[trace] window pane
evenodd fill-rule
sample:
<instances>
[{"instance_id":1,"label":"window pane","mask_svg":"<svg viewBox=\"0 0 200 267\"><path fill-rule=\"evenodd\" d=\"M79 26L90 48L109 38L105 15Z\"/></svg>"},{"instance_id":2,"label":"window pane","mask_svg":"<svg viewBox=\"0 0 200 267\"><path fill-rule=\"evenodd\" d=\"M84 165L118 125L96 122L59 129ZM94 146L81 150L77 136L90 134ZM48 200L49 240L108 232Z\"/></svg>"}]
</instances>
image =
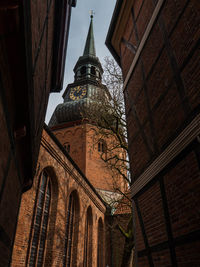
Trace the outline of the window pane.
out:
<instances>
[{"instance_id":1,"label":"window pane","mask_svg":"<svg viewBox=\"0 0 200 267\"><path fill-rule=\"evenodd\" d=\"M37 205L35 214L33 230L33 235L30 254L29 263L29 267L31 267L35 266L39 267L43 265L43 260L46 238L47 227L48 221L49 212L50 198L50 183L48 178L46 174L44 173L41 178L40 186L38 196L38 200L36 201Z\"/></svg>"}]
</instances>

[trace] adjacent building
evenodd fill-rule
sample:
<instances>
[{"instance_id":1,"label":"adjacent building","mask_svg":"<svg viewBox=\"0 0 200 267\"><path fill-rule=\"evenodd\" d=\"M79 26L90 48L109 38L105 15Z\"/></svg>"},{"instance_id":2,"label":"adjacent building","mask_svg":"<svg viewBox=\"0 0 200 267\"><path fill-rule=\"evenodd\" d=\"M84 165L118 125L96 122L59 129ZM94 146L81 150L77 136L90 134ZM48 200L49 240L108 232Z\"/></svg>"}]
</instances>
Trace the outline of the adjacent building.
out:
<instances>
[{"instance_id":1,"label":"adjacent building","mask_svg":"<svg viewBox=\"0 0 200 267\"><path fill-rule=\"evenodd\" d=\"M200 69L199 65L200 59L199 49L200 45L200 6L199 1L175 0L162 1L144 0L118 0L113 15L106 41L107 46L122 69L124 81L124 91L129 141L129 155L131 167L132 184L131 189L132 193L135 236L136 257L138 266L200 266L200 261L199 249L200 245L200 214L199 205L200 179L200 94L199 87Z\"/></svg>"},{"instance_id":2,"label":"adjacent building","mask_svg":"<svg viewBox=\"0 0 200 267\"><path fill-rule=\"evenodd\" d=\"M0 266L4 267L10 264L18 214L22 193L26 191L32 187L33 180L35 173L44 121L49 94L51 92L59 92L62 88L63 76L71 11L72 6L76 6L76 1L51 0L43 1L17 1L9 0L0 2L0 116L0 226Z\"/></svg>"}]
</instances>

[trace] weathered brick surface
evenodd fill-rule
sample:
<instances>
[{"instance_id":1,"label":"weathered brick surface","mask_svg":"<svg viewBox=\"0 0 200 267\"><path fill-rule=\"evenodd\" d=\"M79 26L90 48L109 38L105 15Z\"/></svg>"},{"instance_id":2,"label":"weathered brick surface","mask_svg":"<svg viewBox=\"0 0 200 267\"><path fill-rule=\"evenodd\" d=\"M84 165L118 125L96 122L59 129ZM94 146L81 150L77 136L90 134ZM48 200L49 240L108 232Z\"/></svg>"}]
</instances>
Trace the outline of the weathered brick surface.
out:
<instances>
[{"instance_id":1,"label":"weathered brick surface","mask_svg":"<svg viewBox=\"0 0 200 267\"><path fill-rule=\"evenodd\" d=\"M11 150L11 140L10 131L13 126L13 119L14 115L13 110L13 100L11 94L11 82L8 70L8 66L4 65L2 70L2 64L6 62L4 62L5 58L3 58L2 49L1 51L1 63L0 70L3 77L1 81L5 87L5 88L0 88L1 92L5 91L6 102L2 97L2 93L0 96L0 163L0 233L0 267L8 266L8 263L11 256L12 247L12 243L14 238L15 231L15 227L21 195L21 182L18 170L17 161L14 154L16 152L15 141ZM7 110L5 110L9 108L9 115ZM6 92L5 89L7 88Z\"/></svg>"},{"instance_id":2,"label":"weathered brick surface","mask_svg":"<svg viewBox=\"0 0 200 267\"><path fill-rule=\"evenodd\" d=\"M167 54L166 49L164 49L161 54L152 71L152 73L149 78L147 82L147 91L149 96L149 100L151 108L152 110L158 101L163 95L167 90L172 80L173 74L170 63L169 58ZM147 54L145 58L148 58ZM165 66L164 68L162 67Z\"/></svg>"},{"instance_id":3,"label":"weathered brick surface","mask_svg":"<svg viewBox=\"0 0 200 267\"><path fill-rule=\"evenodd\" d=\"M121 63L123 67L123 77L126 77L127 74L130 66L134 57L134 54L129 50L131 49L125 48L124 54L122 59ZM122 47L126 46L123 43Z\"/></svg>"},{"instance_id":4,"label":"weathered brick surface","mask_svg":"<svg viewBox=\"0 0 200 267\"><path fill-rule=\"evenodd\" d=\"M85 155L86 151L86 132L85 125L77 125L79 126L75 126L54 131L55 136L56 136L62 145L64 146L69 144L70 146L70 151L69 153L70 155L85 175L86 169L86 159Z\"/></svg>"},{"instance_id":5,"label":"weathered brick surface","mask_svg":"<svg viewBox=\"0 0 200 267\"><path fill-rule=\"evenodd\" d=\"M134 203L133 201L134 217L135 223L137 231L135 232L136 248L137 251L141 251L145 249L145 245L143 236L139 220L138 215L137 211L136 213L136 208L134 204Z\"/></svg>"},{"instance_id":6,"label":"weathered brick surface","mask_svg":"<svg viewBox=\"0 0 200 267\"><path fill-rule=\"evenodd\" d=\"M187 0L178 1L174 0L167 0L161 12L162 14L166 29L168 34L170 34L176 23L179 16L187 1Z\"/></svg>"},{"instance_id":7,"label":"weathered brick surface","mask_svg":"<svg viewBox=\"0 0 200 267\"><path fill-rule=\"evenodd\" d=\"M47 104L49 94L52 82L52 70L53 38L55 22L55 1L37 1L26 1L26 4L21 2L15 3L2 3L3 9L8 17L6 23L1 30L0 55L1 89L0 87L0 139L1 137L0 147L0 233L1 242L0 247L0 266L4 267L8 266L10 259L18 212L21 197L21 193L25 186L30 186L31 180L31 174L34 170L38 155L41 135ZM23 126L26 129L25 138L21 140L15 140L15 130ZM25 23L26 19L30 20L30 32L26 32L26 28L29 27L29 23ZM16 266L23 266L24 260L19 260ZM66 25L69 21L69 14L66 14ZM30 47L32 48L32 54L28 52ZM23 161L30 157L32 160ZM31 126L34 132L30 133ZM21 251L25 249L22 244ZM58 67L54 63L54 68ZM26 143L26 145L20 145ZM48 7L46 6L51 3Z\"/></svg>"},{"instance_id":8,"label":"weathered brick surface","mask_svg":"<svg viewBox=\"0 0 200 267\"><path fill-rule=\"evenodd\" d=\"M170 259L170 251L168 250L163 250L160 252L156 252L152 253L153 262L155 267L165 266L166 267L171 267L172 265Z\"/></svg>"},{"instance_id":9,"label":"weathered brick surface","mask_svg":"<svg viewBox=\"0 0 200 267\"><path fill-rule=\"evenodd\" d=\"M146 103L145 95L145 91L146 90L142 89L139 94L136 101L135 106L136 113L141 124L143 124L147 118L148 114L147 101Z\"/></svg>"},{"instance_id":10,"label":"weathered brick surface","mask_svg":"<svg viewBox=\"0 0 200 267\"><path fill-rule=\"evenodd\" d=\"M37 53L38 48L40 40L41 35L43 30L44 25L46 16L47 14L47 3L45 2L41 2L38 0L34 1L31 1L31 5L32 17L32 38L33 44L32 49L32 53L33 59L34 59ZM52 0L51 2L53 2Z\"/></svg>"},{"instance_id":11,"label":"weathered brick surface","mask_svg":"<svg viewBox=\"0 0 200 267\"><path fill-rule=\"evenodd\" d=\"M83 124L75 126L66 128L54 131L57 138L58 138L62 145L66 144L70 144L70 155L92 184L95 188L100 189L111 191L115 191L114 186L118 187L124 190L124 182L121 177L110 169L107 164L102 161L101 156L101 152L98 151L98 141L102 138L101 133L99 136L97 133L97 128L88 124ZM112 142L115 142L113 138L107 137L106 139L104 135L103 138L107 145L108 149L112 146ZM125 153L125 152L119 149L119 153ZM110 156L108 151L107 157L111 157Z\"/></svg>"},{"instance_id":12,"label":"weathered brick surface","mask_svg":"<svg viewBox=\"0 0 200 267\"><path fill-rule=\"evenodd\" d=\"M129 95L134 102L136 101L136 97L137 97L140 91L143 86L143 79L141 65L141 61L139 61L136 66L134 70L133 76L132 74L131 76L128 85L127 90L129 94ZM128 98L126 102L127 104L129 104Z\"/></svg>"},{"instance_id":13,"label":"weathered brick surface","mask_svg":"<svg viewBox=\"0 0 200 267\"><path fill-rule=\"evenodd\" d=\"M140 42L142 38L146 28L154 10L154 6L153 1L145 0L144 1L139 14L136 22L138 31L139 38Z\"/></svg>"},{"instance_id":14,"label":"weathered brick surface","mask_svg":"<svg viewBox=\"0 0 200 267\"><path fill-rule=\"evenodd\" d=\"M173 233L174 237L186 234L199 229L200 214L199 201L200 179L199 181L200 174L198 164L194 152L192 152L184 159L164 177L166 188L166 192L168 203L169 210Z\"/></svg>"},{"instance_id":15,"label":"weathered brick surface","mask_svg":"<svg viewBox=\"0 0 200 267\"><path fill-rule=\"evenodd\" d=\"M150 148L151 153L155 153L155 136L153 131L151 127L151 125L149 121L147 121L147 122L144 126L144 133L146 137L146 140L148 144L149 150Z\"/></svg>"},{"instance_id":16,"label":"weathered brick surface","mask_svg":"<svg viewBox=\"0 0 200 267\"><path fill-rule=\"evenodd\" d=\"M200 58L200 49L197 49L194 54L190 59L188 63L183 70L181 74L183 81L185 89L186 95L188 98L190 105L192 109L197 108L200 103L200 93L199 89L200 79L200 70L199 66Z\"/></svg>"},{"instance_id":17,"label":"weathered brick surface","mask_svg":"<svg viewBox=\"0 0 200 267\"><path fill-rule=\"evenodd\" d=\"M30 252L29 246L32 220L38 185L38 180L42 171L46 170L50 178L51 184L51 202L47 238L46 243L45 262L45 266L62 266L63 255L64 251L64 243L67 213L68 201L70 193L76 191L79 207L79 218L77 231L78 235L77 247L78 253L76 256L77 260L77 266L82 266L83 261L85 226L86 216L88 207L91 207L92 212L93 230L93 245L92 249L93 253L92 262L92 266L96 266L97 254L98 221L101 217L104 226L104 220L105 206L97 196L79 173L51 139L49 135L44 131L42 141L39 157L36 177L35 177L33 186L30 190L23 194L19 216L14 249L12 259L12 267L26 266L26 259Z\"/></svg>"},{"instance_id":18,"label":"weathered brick surface","mask_svg":"<svg viewBox=\"0 0 200 267\"><path fill-rule=\"evenodd\" d=\"M139 257L138 260L138 266L141 267L149 267L150 266L148 260L147 256L143 256L145 257Z\"/></svg>"},{"instance_id":19,"label":"weathered brick surface","mask_svg":"<svg viewBox=\"0 0 200 267\"><path fill-rule=\"evenodd\" d=\"M39 89L35 91L34 100L35 110L35 122L37 126L41 124L41 114L45 114L46 109L48 100L48 96L50 91L51 81L51 63L53 51L52 49L53 47L54 22L54 14L55 8L54 10L55 1L49 1L49 7L47 10L47 2L33 1L31 2L32 20L32 25L33 29L32 34L32 44L33 42L32 51L32 56L34 72L33 83L34 81L34 87ZM38 95L38 91L43 93L39 94ZM48 20L46 19L48 15ZM44 120L43 116L42 120Z\"/></svg>"},{"instance_id":20,"label":"weathered brick surface","mask_svg":"<svg viewBox=\"0 0 200 267\"><path fill-rule=\"evenodd\" d=\"M148 241L150 246L152 246L165 241L167 240L167 235L166 231L165 224L164 214L162 210L162 202L159 183L158 182L155 184L143 194L139 197L138 198L139 209L140 209Z\"/></svg>"},{"instance_id":21,"label":"weathered brick surface","mask_svg":"<svg viewBox=\"0 0 200 267\"><path fill-rule=\"evenodd\" d=\"M131 140L132 141L139 129L135 117L128 113L132 113L133 111L131 108L127 114L127 128L131 130L128 132L129 140Z\"/></svg>"},{"instance_id":22,"label":"weathered brick surface","mask_svg":"<svg viewBox=\"0 0 200 267\"><path fill-rule=\"evenodd\" d=\"M182 267L186 267L191 266L196 267L200 266L199 252L200 242L198 241L194 242L192 242L188 244L182 245L176 248L177 261L178 265L178 266Z\"/></svg>"},{"instance_id":23,"label":"weathered brick surface","mask_svg":"<svg viewBox=\"0 0 200 267\"><path fill-rule=\"evenodd\" d=\"M194 0L196 1L188 2L187 8L184 10L183 14L177 24L170 38L171 43L176 59L178 63L179 67L181 67L184 61L192 50L199 39L200 32L199 23L199 15L200 9L198 0Z\"/></svg>"},{"instance_id":24,"label":"weathered brick surface","mask_svg":"<svg viewBox=\"0 0 200 267\"><path fill-rule=\"evenodd\" d=\"M129 145L129 156L130 162L134 172L134 176L138 176L142 171L145 165L149 162L150 158L149 151L148 153L147 147L142 137L138 134L135 138ZM131 131L131 128L128 128L129 131Z\"/></svg>"},{"instance_id":25,"label":"weathered brick surface","mask_svg":"<svg viewBox=\"0 0 200 267\"><path fill-rule=\"evenodd\" d=\"M199 11L197 2L195 1L186 5L186 1L166 1L159 16L147 40L137 64L134 69L127 86L125 90L126 112L128 125L130 152L130 156L133 160L132 168L137 169L134 170L135 176L151 162L149 159L156 157L169 143L171 139L176 137L185 121L189 121L190 114L189 109L193 110L199 106L200 96L198 88L199 72L198 64L199 60L199 52L197 46L196 53L194 48L199 37L199 33L197 25L199 16L193 17ZM169 6L174 6L177 13L173 21L173 28L169 29L168 20L172 15L174 11L169 11ZM136 23L137 28L144 26L143 22L138 22L145 5L152 5L147 3L152 1L144 1ZM150 9L143 14L144 23L149 20L151 14ZM121 59L125 67L129 69L130 63L122 54ZM139 125L138 121L146 135L142 135L140 130L140 138L138 136ZM135 151L143 143L141 152ZM148 144L139 139L146 138ZM166 29L170 33L168 38L166 35ZM142 62L144 69L144 75L142 75ZM192 53L190 59L187 60L189 53ZM135 159L136 154L142 159ZM146 83L146 94L143 89ZM132 110L134 106L136 113ZM195 9L194 14L190 14ZM127 31L130 32L130 26ZM150 132L152 136L148 137ZM150 150L154 152L149 154ZM154 144L154 149L153 147L152 140ZM138 172L138 165L140 170ZM194 23L190 22L194 20ZM136 139L141 141L135 141Z\"/></svg>"},{"instance_id":26,"label":"weathered brick surface","mask_svg":"<svg viewBox=\"0 0 200 267\"><path fill-rule=\"evenodd\" d=\"M134 0L133 6L135 19L137 19L138 16L142 6L145 0L139 1L141 0L136 0L135 2Z\"/></svg>"},{"instance_id":27,"label":"weathered brick surface","mask_svg":"<svg viewBox=\"0 0 200 267\"><path fill-rule=\"evenodd\" d=\"M127 46L124 42L121 42L121 54L123 55L121 59L122 59L121 63L122 65L123 75L125 78L129 69L135 54L131 49L131 48ZM127 42L134 47L137 47L137 40L135 31L133 27L133 18L131 12L130 12L127 23L126 28L125 35L124 33L123 39Z\"/></svg>"},{"instance_id":28,"label":"weathered brick surface","mask_svg":"<svg viewBox=\"0 0 200 267\"><path fill-rule=\"evenodd\" d=\"M7 164L10 151L10 142L8 134L7 127L5 119L5 115L3 110L1 98L0 99L0 118L1 124L0 139L3 140L4 140L4 142L0 142L0 146L1 156L0 154L1 160L0 171L2 175L0 177L0 188L2 188L2 185L4 177L3 174L5 173Z\"/></svg>"},{"instance_id":29,"label":"weathered brick surface","mask_svg":"<svg viewBox=\"0 0 200 267\"><path fill-rule=\"evenodd\" d=\"M200 109L199 74L199 42L200 32L199 28L200 8L199 1L182 1L168 0L165 1L142 50L137 63L133 70L124 92L125 99L129 141L129 156L133 181L137 179L171 143L192 120ZM150 247L155 246L150 255L155 266L172 266L171 259L171 253L174 248L175 252L174 258L179 266L199 266L198 242L190 241L186 238L199 230L199 198L198 193L200 189L199 178L199 155L192 149L187 151L180 151L179 158L170 163L154 180L147 188L143 188L140 194L136 196L141 214L148 243ZM154 10L157 1L146 1L134 1L133 10L140 42ZM144 244L144 239L141 229L141 223L136 213L135 217L136 231L136 248L139 252L138 266L149 266L148 253ZM129 72L131 60L122 52L120 56L122 64L123 74ZM164 187L161 192L160 184L161 174L164 175ZM131 31L127 23L123 37ZM167 242L172 237L172 248ZM182 242L178 243L179 237ZM133 25L133 33L135 29Z\"/></svg>"},{"instance_id":30,"label":"weathered brick surface","mask_svg":"<svg viewBox=\"0 0 200 267\"><path fill-rule=\"evenodd\" d=\"M160 102L158 106L154 109L153 118L155 130L156 137L159 148L161 149L162 147L166 142L169 137L174 135L175 134L177 129L181 126L181 122L183 122L185 117L184 114L183 109L181 105L179 96L177 90L177 88L175 84L173 84L167 93Z\"/></svg>"},{"instance_id":31,"label":"weathered brick surface","mask_svg":"<svg viewBox=\"0 0 200 267\"><path fill-rule=\"evenodd\" d=\"M145 47L143 51L142 50L142 55L141 55L144 66L144 69L146 77L147 77L153 65L157 59L161 50L163 47L164 43L162 34L158 24L155 24L147 41L145 45ZM158 68L159 68L159 72L162 71L163 71L162 65L161 64L165 62L162 62ZM155 89L157 89L156 86Z\"/></svg>"}]
</instances>

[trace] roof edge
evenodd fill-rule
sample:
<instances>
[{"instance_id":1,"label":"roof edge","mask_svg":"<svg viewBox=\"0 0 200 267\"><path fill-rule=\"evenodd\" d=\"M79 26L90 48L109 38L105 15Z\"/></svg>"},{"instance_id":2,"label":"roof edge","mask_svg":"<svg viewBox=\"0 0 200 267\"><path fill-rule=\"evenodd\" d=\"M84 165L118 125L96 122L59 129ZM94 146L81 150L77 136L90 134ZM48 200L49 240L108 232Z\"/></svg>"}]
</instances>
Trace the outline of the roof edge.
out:
<instances>
[{"instance_id":1,"label":"roof edge","mask_svg":"<svg viewBox=\"0 0 200 267\"><path fill-rule=\"evenodd\" d=\"M117 20L120 12L123 1L124 0L117 0L114 10L111 20L110 24L106 38L105 43L108 49L111 53L114 58L120 67L121 67L120 57L119 56L114 48L111 43L112 37Z\"/></svg>"},{"instance_id":2,"label":"roof edge","mask_svg":"<svg viewBox=\"0 0 200 267\"><path fill-rule=\"evenodd\" d=\"M78 166L70 156L64 148L56 137L45 123L44 124L44 128L45 130L55 143L60 149L62 152L71 163L76 169L86 182L90 187L92 190L101 201L106 208L107 206L107 204L106 203L97 192L93 185L92 185L83 173Z\"/></svg>"}]
</instances>

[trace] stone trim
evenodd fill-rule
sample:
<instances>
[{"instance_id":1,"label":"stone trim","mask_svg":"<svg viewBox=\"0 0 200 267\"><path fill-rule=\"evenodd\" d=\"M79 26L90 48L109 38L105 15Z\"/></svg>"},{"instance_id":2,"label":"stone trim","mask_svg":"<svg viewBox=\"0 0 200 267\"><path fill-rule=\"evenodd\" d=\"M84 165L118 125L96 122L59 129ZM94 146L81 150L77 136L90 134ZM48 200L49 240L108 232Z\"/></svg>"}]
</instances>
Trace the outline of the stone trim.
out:
<instances>
[{"instance_id":1,"label":"stone trim","mask_svg":"<svg viewBox=\"0 0 200 267\"><path fill-rule=\"evenodd\" d=\"M97 198L92 191L93 190L89 190L89 185L85 182L84 177L81 176L71 162L70 161L68 165L65 160L63 160L51 144L42 136L41 142L41 146L43 146L46 151L64 168L68 173L76 182L76 183L80 185L86 194L93 202L98 209L103 213L105 213L106 209L102 202L102 206L99 199L99 201L98 202L96 198Z\"/></svg>"},{"instance_id":2,"label":"stone trim","mask_svg":"<svg viewBox=\"0 0 200 267\"><path fill-rule=\"evenodd\" d=\"M154 161L139 177L131 186L131 196L132 198L146 185L168 164L186 147L200 134L200 114L196 116L196 117L181 133L163 152L160 156L157 157Z\"/></svg>"},{"instance_id":3,"label":"stone trim","mask_svg":"<svg viewBox=\"0 0 200 267\"><path fill-rule=\"evenodd\" d=\"M136 53L129 70L127 75L126 76L123 87L123 91L125 90L129 80L136 65L141 53L148 38L156 20L160 11L165 0L159 0L155 8L151 18L140 43Z\"/></svg>"}]
</instances>

